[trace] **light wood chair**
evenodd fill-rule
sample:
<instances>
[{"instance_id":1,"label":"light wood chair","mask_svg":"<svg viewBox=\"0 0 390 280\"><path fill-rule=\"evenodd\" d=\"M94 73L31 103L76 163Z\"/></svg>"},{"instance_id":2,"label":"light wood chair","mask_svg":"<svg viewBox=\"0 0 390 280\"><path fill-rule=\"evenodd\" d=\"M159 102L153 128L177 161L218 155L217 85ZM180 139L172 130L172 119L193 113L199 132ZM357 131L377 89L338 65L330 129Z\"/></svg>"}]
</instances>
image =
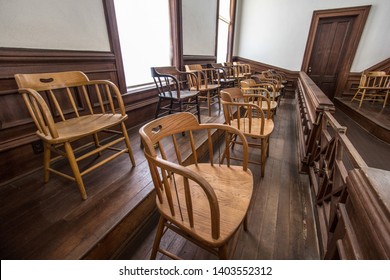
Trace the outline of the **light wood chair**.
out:
<instances>
[{"instance_id":1,"label":"light wood chair","mask_svg":"<svg viewBox=\"0 0 390 280\"><path fill-rule=\"evenodd\" d=\"M230 88L221 90L221 97L224 115L225 117L225 122L229 125L240 130L247 138L252 140L247 144L251 147L260 149L260 161L248 161L252 163L261 165L261 176L263 177L265 173L265 166L269 151L270 136L274 129L274 123L271 116L270 105L270 101L264 96L260 95L255 97L265 101L269 104L266 113L256 104L252 102L248 102L247 99L250 95L245 96L240 88ZM229 141L229 146L233 149L235 144L241 144L240 141L237 141L236 137L232 136ZM240 160L240 158L230 156L228 148L223 158L227 157L228 163L230 159Z\"/></svg>"},{"instance_id":2,"label":"light wood chair","mask_svg":"<svg viewBox=\"0 0 390 280\"><path fill-rule=\"evenodd\" d=\"M132 165L136 166L125 124L127 117L121 95L115 84L109 81L101 80L90 81L84 73L75 71L71 72L29 74L16 74L15 78L28 110L38 130L36 135L43 141L44 149L44 181L48 182L50 172L60 175L77 183L82 199L88 199L82 177L104 164L125 153L129 155ZM73 175L68 175L51 167L51 151L68 159ZM82 171L79 166L79 162L89 157L99 155L105 148L115 152ZM76 154L77 149L71 143L86 137L93 137L92 145L85 144L81 147L84 152L82 155ZM99 140L98 132L111 133L120 137L106 137L104 142ZM114 147L121 142L125 144L124 148ZM117 126L121 130L112 130ZM96 146L91 151L91 147Z\"/></svg>"},{"instance_id":3,"label":"light wood chair","mask_svg":"<svg viewBox=\"0 0 390 280\"><path fill-rule=\"evenodd\" d=\"M250 64L237 62L233 62L233 66L234 66L238 74L237 75L243 79L251 78L252 72Z\"/></svg>"},{"instance_id":4,"label":"light wood chair","mask_svg":"<svg viewBox=\"0 0 390 280\"><path fill-rule=\"evenodd\" d=\"M205 100L207 105L205 106L199 106L202 108L206 108L208 111L208 116L211 116L211 106L214 104L218 104L219 111L221 109L220 100L220 88L221 86L219 82L220 81L219 70L212 68L204 68L199 64L194 64L190 65L185 65L186 72L192 73L196 75L195 79L193 75L189 75L188 78L190 85L190 90L196 90L201 91L198 98L201 100Z\"/></svg>"},{"instance_id":5,"label":"light wood chair","mask_svg":"<svg viewBox=\"0 0 390 280\"><path fill-rule=\"evenodd\" d=\"M151 74L154 80L157 89L159 93L159 99L155 114L155 119L166 114L171 114L177 112L192 112L197 115L199 123L201 120L199 102L198 98L200 91L198 90L191 89L187 77L191 76L194 81L198 77L192 73L187 73L179 70L173 66L168 66L166 67L151 67ZM168 104L164 104L164 102L168 102Z\"/></svg>"},{"instance_id":6,"label":"light wood chair","mask_svg":"<svg viewBox=\"0 0 390 280\"><path fill-rule=\"evenodd\" d=\"M264 71L261 73L257 73L252 75L251 78L255 80L257 84L258 83L269 83L273 85L274 86L277 93L277 99L279 103L281 101L279 100L283 94L284 88L284 86L281 80L275 77L270 76L268 71Z\"/></svg>"},{"instance_id":7,"label":"light wood chair","mask_svg":"<svg viewBox=\"0 0 390 280\"><path fill-rule=\"evenodd\" d=\"M360 82L357 90L351 101L358 100L359 104L358 109L362 106L364 100L369 101L383 101L383 109L386 105L387 101L390 90L390 75L386 75L386 72L382 71L371 71L369 72L363 72L361 76Z\"/></svg>"},{"instance_id":8,"label":"light wood chair","mask_svg":"<svg viewBox=\"0 0 390 280\"><path fill-rule=\"evenodd\" d=\"M263 111L267 111L270 105L271 116L273 120L275 113L276 115L276 110L278 106L277 98L280 95L276 91L275 87L272 84L266 83L257 84L254 79L245 79L240 82L241 89L245 95L249 95L246 97L252 102L256 103ZM268 99L263 100L256 97L259 95L265 96Z\"/></svg>"},{"instance_id":9,"label":"light wood chair","mask_svg":"<svg viewBox=\"0 0 390 280\"><path fill-rule=\"evenodd\" d=\"M231 258L234 251L237 236L242 224L246 230L246 218L253 191L253 177L251 171L247 168L248 152L248 146L244 135L235 128L222 124L200 124L192 114L185 112L163 117L150 122L142 127L139 132L144 145L144 153L148 162L156 193L156 202L160 217L150 259L155 259L158 252L174 259L180 258L173 252L169 252L160 246L161 240L165 232L170 229L199 246L217 255L221 259ZM227 138L229 134L237 135L243 141L243 163L239 166L219 164L219 158L222 152L213 147L213 138L223 137L225 133Z\"/></svg>"},{"instance_id":10,"label":"light wood chair","mask_svg":"<svg viewBox=\"0 0 390 280\"><path fill-rule=\"evenodd\" d=\"M244 74L245 70L243 65L237 65L237 63L233 62L226 62L224 63L225 67L230 67L232 74L232 76L235 80L235 87L239 87L240 85L240 81L244 79L248 78L248 76Z\"/></svg>"}]
</instances>

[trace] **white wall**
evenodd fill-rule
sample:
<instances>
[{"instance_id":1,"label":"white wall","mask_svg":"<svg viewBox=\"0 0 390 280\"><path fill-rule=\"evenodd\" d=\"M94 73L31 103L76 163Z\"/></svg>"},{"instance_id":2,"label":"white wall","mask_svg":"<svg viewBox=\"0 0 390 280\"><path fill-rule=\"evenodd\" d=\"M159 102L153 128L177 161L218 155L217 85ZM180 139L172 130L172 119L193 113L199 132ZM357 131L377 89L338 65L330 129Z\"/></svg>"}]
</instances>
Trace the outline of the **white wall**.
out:
<instances>
[{"instance_id":1,"label":"white wall","mask_svg":"<svg viewBox=\"0 0 390 280\"><path fill-rule=\"evenodd\" d=\"M183 16L182 14L183 28L183 55L215 55L216 31L216 18L217 0L183 0L182 7Z\"/></svg>"},{"instance_id":2,"label":"white wall","mask_svg":"<svg viewBox=\"0 0 390 280\"><path fill-rule=\"evenodd\" d=\"M43 49L76 50L105 51L109 51L110 47L102 0L0 0L0 47L30 48Z\"/></svg>"},{"instance_id":3,"label":"white wall","mask_svg":"<svg viewBox=\"0 0 390 280\"><path fill-rule=\"evenodd\" d=\"M234 55L272 65L290 70L297 71L301 69L306 43L312 17L314 10L318 10L370 5L371 8L353 64L350 72L359 72L390 57L390 0L350 0L346 1L332 0L238 0L238 8Z\"/></svg>"}]
</instances>

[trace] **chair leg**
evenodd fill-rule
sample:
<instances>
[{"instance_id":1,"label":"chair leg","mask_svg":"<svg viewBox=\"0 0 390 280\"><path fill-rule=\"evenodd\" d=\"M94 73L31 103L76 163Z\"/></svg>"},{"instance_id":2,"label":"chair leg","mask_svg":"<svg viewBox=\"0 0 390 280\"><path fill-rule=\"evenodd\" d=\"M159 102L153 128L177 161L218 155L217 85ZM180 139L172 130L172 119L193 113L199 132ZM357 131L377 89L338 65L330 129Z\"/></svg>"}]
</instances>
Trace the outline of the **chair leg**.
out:
<instances>
[{"instance_id":1,"label":"chair leg","mask_svg":"<svg viewBox=\"0 0 390 280\"><path fill-rule=\"evenodd\" d=\"M163 233L166 219L162 216L160 216L159 222L157 227L155 239L153 245L152 252L150 258L152 260L156 259L157 253Z\"/></svg>"},{"instance_id":2,"label":"chair leg","mask_svg":"<svg viewBox=\"0 0 390 280\"><path fill-rule=\"evenodd\" d=\"M219 88L217 92L217 97L218 101L219 113L221 110L221 99L220 90Z\"/></svg>"},{"instance_id":3,"label":"chair leg","mask_svg":"<svg viewBox=\"0 0 390 280\"><path fill-rule=\"evenodd\" d=\"M364 89L362 93L362 94L359 105L358 109L360 109L361 106L364 99L365 93L366 90Z\"/></svg>"},{"instance_id":4,"label":"chair leg","mask_svg":"<svg viewBox=\"0 0 390 280\"><path fill-rule=\"evenodd\" d=\"M49 168L50 168L51 155L50 144L45 142L44 143L44 181L46 184L49 180L50 174Z\"/></svg>"},{"instance_id":5,"label":"chair leg","mask_svg":"<svg viewBox=\"0 0 390 280\"><path fill-rule=\"evenodd\" d=\"M195 97L196 107L198 118L199 123L201 123L201 119L200 110L199 100L198 96Z\"/></svg>"},{"instance_id":6,"label":"chair leg","mask_svg":"<svg viewBox=\"0 0 390 280\"><path fill-rule=\"evenodd\" d=\"M75 158L73 150L69 142L66 142L64 145L67 157L75 178L77 185L78 183L79 190L81 194L82 199L85 200L87 199L87 196L83 182L79 169L78 165Z\"/></svg>"},{"instance_id":7,"label":"chair leg","mask_svg":"<svg viewBox=\"0 0 390 280\"><path fill-rule=\"evenodd\" d=\"M384 101L383 108L385 108L388 98L388 96L390 92L389 90L387 90Z\"/></svg>"},{"instance_id":8,"label":"chair leg","mask_svg":"<svg viewBox=\"0 0 390 280\"><path fill-rule=\"evenodd\" d=\"M130 145L130 141L128 135L127 130L125 126L124 122L122 122L121 125L123 135L125 139L125 141L127 148L130 159L132 163L132 166L134 166L136 165L132 150Z\"/></svg>"},{"instance_id":9,"label":"chair leg","mask_svg":"<svg viewBox=\"0 0 390 280\"><path fill-rule=\"evenodd\" d=\"M211 98L210 91L208 91L207 94L207 100L208 114L209 118L211 115Z\"/></svg>"},{"instance_id":10,"label":"chair leg","mask_svg":"<svg viewBox=\"0 0 390 280\"><path fill-rule=\"evenodd\" d=\"M93 135L95 146L97 149L100 145L99 140L97 133L93 134ZM101 152L99 152L98 155L101 156Z\"/></svg>"},{"instance_id":11,"label":"chair leg","mask_svg":"<svg viewBox=\"0 0 390 280\"><path fill-rule=\"evenodd\" d=\"M159 99L156 110L155 115L155 119L159 118L158 117L161 105L161 98L159 98Z\"/></svg>"},{"instance_id":12,"label":"chair leg","mask_svg":"<svg viewBox=\"0 0 390 280\"><path fill-rule=\"evenodd\" d=\"M266 143L266 139L261 139L261 177L264 177L265 169L266 155L267 151L266 148L267 150Z\"/></svg>"}]
</instances>

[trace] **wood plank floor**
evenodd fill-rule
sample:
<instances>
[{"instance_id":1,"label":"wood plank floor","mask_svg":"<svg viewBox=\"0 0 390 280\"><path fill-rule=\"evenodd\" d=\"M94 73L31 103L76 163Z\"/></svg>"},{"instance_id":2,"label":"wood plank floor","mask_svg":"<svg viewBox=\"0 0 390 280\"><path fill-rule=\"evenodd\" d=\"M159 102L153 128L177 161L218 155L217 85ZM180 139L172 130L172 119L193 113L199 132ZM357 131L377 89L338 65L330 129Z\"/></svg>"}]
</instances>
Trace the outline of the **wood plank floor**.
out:
<instances>
[{"instance_id":1,"label":"wood plank floor","mask_svg":"<svg viewBox=\"0 0 390 280\"><path fill-rule=\"evenodd\" d=\"M254 197L249 212L249 231L240 233L238 243L234 257L236 259L318 259L319 255L314 218L311 201L308 176L298 173L297 138L297 133L295 123L295 100L291 98L283 98L275 118L275 129L272 135L270 145L270 153L266 166L265 176L260 178L260 167L256 165L249 165L255 177ZM126 247L118 259L149 259L152 243L154 239L156 225L159 214L155 214L150 221ZM215 257L173 233L168 231L163 238L162 245L185 259L215 259ZM164 256L158 255L158 258L164 259Z\"/></svg>"}]
</instances>

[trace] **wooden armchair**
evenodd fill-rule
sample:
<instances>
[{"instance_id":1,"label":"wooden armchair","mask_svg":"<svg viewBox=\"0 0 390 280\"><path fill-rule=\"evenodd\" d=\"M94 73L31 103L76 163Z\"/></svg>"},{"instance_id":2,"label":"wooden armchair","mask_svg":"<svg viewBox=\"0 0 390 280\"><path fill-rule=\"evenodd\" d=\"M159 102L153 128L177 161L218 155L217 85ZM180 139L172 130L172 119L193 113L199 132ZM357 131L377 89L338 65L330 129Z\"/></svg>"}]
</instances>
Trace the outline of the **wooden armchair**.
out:
<instances>
[{"instance_id":1,"label":"wooden armchair","mask_svg":"<svg viewBox=\"0 0 390 280\"><path fill-rule=\"evenodd\" d=\"M278 96L277 98L280 98L283 94L284 87L283 82L279 79L273 76L270 76L268 71L264 71L261 73L254 74L250 77L256 81L256 83L268 83L272 84L276 91Z\"/></svg>"},{"instance_id":2,"label":"wooden armchair","mask_svg":"<svg viewBox=\"0 0 390 280\"><path fill-rule=\"evenodd\" d=\"M83 72L62 72L60 73L20 74L15 75L17 84L33 120L38 130L37 135L44 143L44 179L46 183L49 179L49 171L77 182L83 201L87 198L86 192L82 177L102 165L127 152L134 167L135 163L125 124L127 117L121 95L116 85L109 81L97 80L91 82ZM51 167L51 151L68 159L73 175L66 174ZM75 150L71 143L86 137L93 137L94 150L87 149L83 155L75 154ZM115 152L82 171L79 166L79 162L91 156L100 155L105 148ZM107 142L100 142L98 136L99 132L110 133L121 137L106 138ZM122 142L126 146L123 148L114 146ZM113 130L117 125L121 131Z\"/></svg>"},{"instance_id":3,"label":"wooden armchair","mask_svg":"<svg viewBox=\"0 0 390 280\"><path fill-rule=\"evenodd\" d=\"M235 85L236 79L235 79L232 71L233 70L226 66L225 65L224 67L222 63L212 63L211 66L212 68L217 69L218 69L219 73L219 78L220 78L219 82L221 86L221 89L225 88L234 87Z\"/></svg>"},{"instance_id":4,"label":"wooden armchair","mask_svg":"<svg viewBox=\"0 0 390 280\"><path fill-rule=\"evenodd\" d=\"M254 102L264 111L268 110L268 106L269 106L273 118L276 112L277 106L278 106L277 97L279 97L273 85L268 83L263 83L257 84L254 79L245 79L240 82L241 89L245 95L252 95L252 102ZM265 96L268 100L262 100L255 97L259 95Z\"/></svg>"},{"instance_id":5,"label":"wooden armchair","mask_svg":"<svg viewBox=\"0 0 390 280\"><path fill-rule=\"evenodd\" d=\"M190 84L186 77L190 77L196 81L197 77L194 73L187 73L179 70L173 66L169 66L165 67L151 67L151 74L159 93L159 99L155 114L155 119L166 114L171 114L175 112L192 112L198 116L198 121L201 122L199 102L198 98L200 91L195 89L190 88ZM168 104L164 104L164 102L168 102Z\"/></svg>"},{"instance_id":6,"label":"wooden armchair","mask_svg":"<svg viewBox=\"0 0 390 280\"><path fill-rule=\"evenodd\" d=\"M256 97L268 103L266 113L255 103L251 102L247 102L247 98L251 95L244 95L241 89L237 88L231 88L227 89L221 90L221 96L226 125L227 124L238 129L248 138L254 140L248 143L249 147L258 148L260 149L260 161L248 161L252 163L261 165L261 176L264 177L266 158L268 157L269 149L269 140L274 128L274 123L271 116L269 100L264 96L260 95L256 95ZM229 140L229 146L233 149L235 144L241 144L233 135ZM229 149L227 149L224 158L226 157L229 163L230 158L240 160L240 158L230 156Z\"/></svg>"},{"instance_id":7,"label":"wooden armchair","mask_svg":"<svg viewBox=\"0 0 390 280\"><path fill-rule=\"evenodd\" d=\"M236 238L234 238L243 224L246 230L246 217L253 190L253 177L251 171L247 168L248 152L248 147L244 134L232 127L221 124L199 124L194 116L189 113L178 113L157 119L143 126L139 131L142 140L144 144L144 153L148 162L156 193L156 202L160 217L152 252L151 259L156 259L157 251L174 259L180 258L172 252L160 247L161 240L165 232L170 229L192 242L216 254L221 259L230 258L234 252ZM224 165L219 163L218 154L213 145L213 140L225 135L236 134L242 140L244 160L242 166Z\"/></svg>"},{"instance_id":8,"label":"wooden armchair","mask_svg":"<svg viewBox=\"0 0 390 280\"><path fill-rule=\"evenodd\" d=\"M390 90L390 75L386 75L386 72L382 71L372 71L370 72L362 73L358 89L351 101L358 100L359 104L358 108L360 109L364 100L369 101L379 101L379 100L383 101L383 109L386 105L387 101Z\"/></svg>"},{"instance_id":9,"label":"wooden armchair","mask_svg":"<svg viewBox=\"0 0 390 280\"><path fill-rule=\"evenodd\" d=\"M191 65L185 65L186 72L192 73L196 75L195 79L193 75L189 75L188 78L190 85L191 90L196 90L200 91L199 100L205 100L207 104L206 106L201 106L201 108L206 108L208 111L208 115L211 116L211 105L218 103L219 110L221 109L220 102L220 88L221 86L219 82L220 81L219 70L212 68L204 68L199 64L195 64Z\"/></svg>"},{"instance_id":10,"label":"wooden armchair","mask_svg":"<svg viewBox=\"0 0 390 280\"><path fill-rule=\"evenodd\" d=\"M252 72L250 64L245 63L233 62L233 66L234 66L238 74L237 75L242 78L245 79L250 78L252 74Z\"/></svg>"}]
</instances>

